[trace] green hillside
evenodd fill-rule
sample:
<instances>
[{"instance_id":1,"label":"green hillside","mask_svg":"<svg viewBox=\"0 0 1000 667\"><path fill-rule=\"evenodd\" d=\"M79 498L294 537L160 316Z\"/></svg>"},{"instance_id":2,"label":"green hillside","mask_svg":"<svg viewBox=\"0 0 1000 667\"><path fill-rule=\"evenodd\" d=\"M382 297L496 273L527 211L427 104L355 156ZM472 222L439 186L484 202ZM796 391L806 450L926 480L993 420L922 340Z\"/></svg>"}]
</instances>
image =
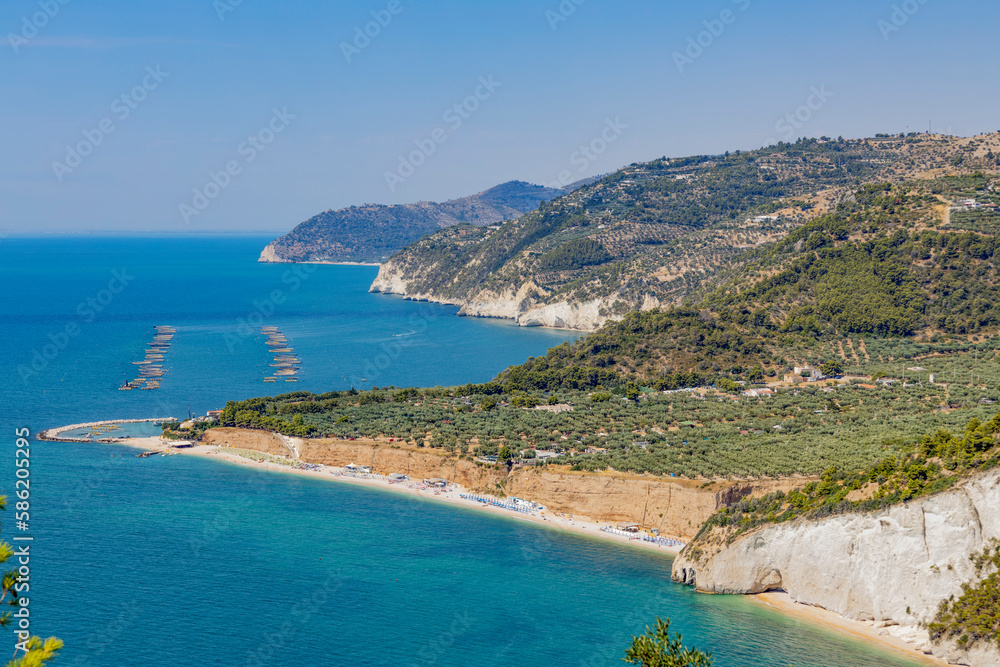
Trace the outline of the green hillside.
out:
<instances>
[{"instance_id":1,"label":"green hillside","mask_svg":"<svg viewBox=\"0 0 1000 667\"><path fill-rule=\"evenodd\" d=\"M587 275L590 282L570 282L560 289L618 289L641 277L633 269L673 251L708 262L706 249L689 235L707 231L731 242L728 258L691 281L680 305L625 313L589 335L505 370L489 383L447 388L387 388L313 395L306 392L229 404L223 424L312 436L399 438L421 446L443 448L456 459L548 448L562 454L552 462L583 470L611 470L702 478L813 475L834 469L848 487L871 465L944 454L919 450L923 434L991 420L1000 385L1000 282L995 264L1000 180L985 150L989 142L918 137L867 142L806 141L756 153L635 165L495 230L460 224L429 236L396 258L428 258L440 275L425 274L419 289L458 289L464 280L501 281L512 257L550 275ZM794 223L761 222L771 236L744 246L746 228L732 222L765 211L789 211L792 201L774 202L774 196L796 196ZM686 235L680 243L625 243L610 231L632 223ZM807 365L854 377L810 385L794 375L794 368ZM771 181L753 184L768 160L785 165ZM835 195L805 200L818 183L835 187ZM632 205L661 199L673 202L656 210ZM643 170L650 176L637 189L634 175ZM806 504L812 509L828 502L825 495Z\"/></svg>"},{"instance_id":2,"label":"green hillside","mask_svg":"<svg viewBox=\"0 0 1000 667\"><path fill-rule=\"evenodd\" d=\"M297 262L312 261L379 262L421 238L442 228L460 224L483 226L496 225L536 209L541 202L563 195L567 190L552 189L517 181L512 181L475 195L442 203L425 202L391 206L371 204L324 212L300 224L287 234L271 242L261 261L282 261Z\"/></svg>"},{"instance_id":3,"label":"green hillside","mask_svg":"<svg viewBox=\"0 0 1000 667\"><path fill-rule=\"evenodd\" d=\"M1000 326L1000 279L995 262L1000 246L999 237L943 223L940 195L955 199L971 190L987 205L993 200L1000 178L978 174L964 178L864 186L832 211L797 228L781 240L750 251L700 301L689 298L687 306L630 313L571 345L565 344L502 375L542 389L591 369L649 381L689 372L739 379L779 378L797 365L835 360L846 368L860 363L869 346L894 346L897 352L874 359L881 361L914 356L906 341L939 343L946 339L965 340L971 335L994 334ZM1000 213L982 213L982 220L1000 219Z\"/></svg>"},{"instance_id":4,"label":"green hillside","mask_svg":"<svg viewBox=\"0 0 1000 667\"><path fill-rule=\"evenodd\" d=\"M964 352L937 355L928 370L938 373L938 383L928 383L928 372L908 373L909 381L869 384L865 380L784 388L757 397L741 395L743 389L658 392L650 381L575 389L568 385L532 390L508 381L443 388L379 388L368 391L343 391L317 395L304 392L227 404L222 425L277 430L294 435L396 439L440 450L455 458L473 459L507 449L516 458L528 450L555 450L563 455L549 464L567 464L578 470L609 470L710 479L740 477L818 475L833 467L852 475L888 458L918 454L924 435L944 429L962 433L972 418L987 424L994 416L1000 382L1000 339L992 339ZM952 441L939 439L956 464L966 465L965 446L951 448ZM874 362L866 371L876 373L885 367ZM891 377L902 378L908 374L889 368ZM559 412L545 409L554 405L563 406ZM976 376L965 370L974 364Z\"/></svg>"},{"instance_id":5,"label":"green hillside","mask_svg":"<svg viewBox=\"0 0 1000 667\"><path fill-rule=\"evenodd\" d=\"M907 336L920 332L974 333L1000 325L1000 309L996 308L998 282L994 262L998 237L988 233L964 231L965 225L942 224L939 214L940 201L931 191L944 192L953 202L966 186L976 192L980 201L996 204L997 178L978 174L966 178L865 186L834 211L804 225L761 253L707 298L704 304L731 317L748 310L751 319L782 331ZM1000 214L983 212L980 221L1000 221Z\"/></svg>"},{"instance_id":6,"label":"green hillside","mask_svg":"<svg viewBox=\"0 0 1000 667\"><path fill-rule=\"evenodd\" d=\"M619 317L648 303L673 304L702 295L753 256L749 251L782 238L851 197L865 184L910 181L930 169L964 170L996 168L991 147L1000 143L994 135L972 140L918 135L870 140L802 140L748 152L660 160L632 165L572 193L541 205L538 210L503 225L499 230L456 236L447 230L427 237L393 257L387 265L407 284L407 292L455 303L478 302L529 287L520 309L558 303L578 304L599 300L604 316ZM977 218L964 225L983 225Z\"/></svg>"}]
</instances>

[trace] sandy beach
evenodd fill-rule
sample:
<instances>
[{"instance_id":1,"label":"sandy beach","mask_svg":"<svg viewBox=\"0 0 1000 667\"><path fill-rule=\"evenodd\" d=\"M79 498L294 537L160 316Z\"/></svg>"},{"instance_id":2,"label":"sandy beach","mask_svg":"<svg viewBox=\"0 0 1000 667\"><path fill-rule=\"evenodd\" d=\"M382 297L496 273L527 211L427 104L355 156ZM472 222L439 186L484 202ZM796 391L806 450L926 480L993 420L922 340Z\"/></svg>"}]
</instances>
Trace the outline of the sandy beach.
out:
<instances>
[{"instance_id":1,"label":"sandy beach","mask_svg":"<svg viewBox=\"0 0 1000 667\"><path fill-rule=\"evenodd\" d=\"M602 531L608 525L592 521L584 517L572 516L545 511L531 514L523 514L484 504L461 496L466 490L452 483L447 489L415 488L421 485L414 481L391 484L384 480L336 474L342 469L315 464L315 469L297 469L285 464L268 461L267 458L297 461L262 453L259 460L252 460L220 446L168 440L159 437L119 439L113 443L148 451L171 455L196 456L279 473L319 478L327 481L379 488L532 523L597 539L614 542L636 548L656 551L665 555L676 555L681 548L655 544ZM784 592L770 592L749 597L777 611L891 650L929 665L948 665L944 661L916 650L914 645L893 634L893 628L880 628L871 623L849 620L834 612L795 602ZM58 434L82 425L48 430L49 439L58 441Z\"/></svg>"},{"instance_id":2,"label":"sandy beach","mask_svg":"<svg viewBox=\"0 0 1000 667\"><path fill-rule=\"evenodd\" d=\"M931 665L949 665L945 661L917 650L914 645L894 635L891 628L881 628L872 623L847 619L837 613L821 608L795 602L786 592L768 592L751 596L756 601L780 612L806 620L814 624L872 643L878 644L913 659Z\"/></svg>"},{"instance_id":3,"label":"sandy beach","mask_svg":"<svg viewBox=\"0 0 1000 667\"><path fill-rule=\"evenodd\" d=\"M121 440L114 443L145 450L171 454L203 457L274 472L312 477L334 482L347 483L384 489L417 496L427 499L460 506L509 518L533 523L586 536L670 555L676 555L681 548L646 542L638 538L629 538L601 531L609 524L594 522L584 517L572 516L545 511L538 513L527 514L510 511L461 497L467 490L458 485L450 484L447 489L419 489L414 482L391 484L382 480L336 474L340 469L328 466L317 465L315 470L298 469L278 463L251 460L218 446L167 440L157 437ZM262 459L272 455L260 454Z\"/></svg>"}]
</instances>

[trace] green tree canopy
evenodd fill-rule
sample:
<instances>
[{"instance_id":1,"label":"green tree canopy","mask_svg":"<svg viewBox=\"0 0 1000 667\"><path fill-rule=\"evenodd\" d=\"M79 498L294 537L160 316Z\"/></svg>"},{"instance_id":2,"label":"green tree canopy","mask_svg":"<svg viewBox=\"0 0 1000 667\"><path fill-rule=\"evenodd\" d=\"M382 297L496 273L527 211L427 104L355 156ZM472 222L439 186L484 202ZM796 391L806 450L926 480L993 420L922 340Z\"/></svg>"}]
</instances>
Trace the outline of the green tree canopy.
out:
<instances>
[{"instance_id":1,"label":"green tree canopy","mask_svg":"<svg viewBox=\"0 0 1000 667\"><path fill-rule=\"evenodd\" d=\"M646 634L633 638L632 644L626 651L626 657L622 660L627 663L644 667L710 667L714 664L711 656L696 649L688 649L683 646L681 634L676 633L671 637L669 631L670 619L664 620L657 618L653 629L647 627Z\"/></svg>"},{"instance_id":2,"label":"green tree canopy","mask_svg":"<svg viewBox=\"0 0 1000 667\"><path fill-rule=\"evenodd\" d=\"M58 651L63 648L63 643L60 639L53 637L43 640L39 637L33 636L29 638L19 639L14 658L5 665L5 667L42 667L55 657ZM5 604L13 608L21 607L20 599L15 588L18 583L18 570L11 570L3 574L0 586L0 604ZM6 564L14 555L14 550L8 542L0 542L0 565ZM0 617L0 627L13 627L13 612L4 612ZM6 509L7 496L0 496L0 510Z\"/></svg>"},{"instance_id":3,"label":"green tree canopy","mask_svg":"<svg viewBox=\"0 0 1000 667\"><path fill-rule=\"evenodd\" d=\"M825 376L837 376L843 374L842 363L838 360L829 360L821 365L820 370Z\"/></svg>"}]
</instances>

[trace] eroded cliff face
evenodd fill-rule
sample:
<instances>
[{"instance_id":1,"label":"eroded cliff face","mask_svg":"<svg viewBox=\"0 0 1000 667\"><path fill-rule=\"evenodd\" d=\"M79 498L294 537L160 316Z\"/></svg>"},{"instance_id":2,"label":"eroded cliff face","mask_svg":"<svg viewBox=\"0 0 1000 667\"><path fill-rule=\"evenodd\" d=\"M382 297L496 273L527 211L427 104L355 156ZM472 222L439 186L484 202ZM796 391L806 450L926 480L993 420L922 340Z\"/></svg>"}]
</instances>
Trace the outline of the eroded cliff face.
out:
<instances>
[{"instance_id":1,"label":"eroded cliff face","mask_svg":"<svg viewBox=\"0 0 1000 667\"><path fill-rule=\"evenodd\" d=\"M598 521L640 523L647 527L657 528L665 535L689 539L695 535L704 521L724 505L732 504L749 495L757 496L801 486L804 480L771 480L747 482L730 482L706 484L698 481L612 473L598 474L548 468L526 468L515 471L504 485L508 494L540 502L554 511L583 516Z\"/></svg>"},{"instance_id":2,"label":"eroded cliff face","mask_svg":"<svg viewBox=\"0 0 1000 667\"><path fill-rule=\"evenodd\" d=\"M304 440L299 457L308 462L341 467L351 463L373 466L375 472L384 475L395 473L407 474L414 479L441 478L461 485L465 488L496 493L496 484L504 479L506 471L496 468L477 465L472 461L449 458L440 450L421 449L398 447L379 442L362 440L349 441L331 439L327 440Z\"/></svg>"},{"instance_id":3,"label":"eroded cliff face","mask_svg":"<svg viewBox=\"0 0 1000 667\"><path fill-rule=\"evenodd\" d=\"M787 491L802 485L802 479L712 483L614 473L600 474L577 472L566 469L526 466L509 473L503 467L481 466L471 461L449 457L441 450L404 446L396 448L382 441L300 440L299 453L301 460L337 466L353 463L372 466L380 474L403 473L415 478L440 477L459 484L468 489L496 495L509 495L539 502L553 511L571 514L602 522L633 522L660 529L662 534L688 539L695 535L703 522L723 506L732 504L749 495L758 496L780 490Z\"/></svg>"},{"instance_id":4,"label":"eroded cliff face","mask_svg":"<svg viewBox=\"0 0 1000 667\"><path fill-rule=\"evenodd\" d=\"M484 466L478 466L472 461L450 458L441 450L420 448L374 440L309 439L293 438L265 432L233 428L215 428L206 432L204 439L207 444L222 445L286 456L292 456L306 462L341 467L351 464L372 465L378 474L403 473L415 479L442 478L471 489L496 493L496 484L503 481L507 470Z\"/></svg>"},{"instance_id":5,"label":"eroded cliff face","mask_svg":"<svg viewBox=\"0 0 1000 667\"><path fill-rule=\"evenodd\" d=\"M369 292L379 292L387 294L394 294L407 296L407 287L400 268L390 260L380 266L378 274L370 287Z\"/></svg>"},{"instance_id":6,"label":"eroded cliff face","mask_svg":"<svg viewBox=\"0 0 1000 667\"><path fill-rule=\"evenodd\" d=\"M286 263L290 261L278 255L276 249L276 241L274 241L265 247L260 256L257 262L264 263Z\"/></svg>"},{"instance_id":7,"label":"eroded cliff face","mask_svg":"<svg viewBox=\"0 0 1000 667\"><path fill-rule=\"evenodd\" d=\"M292 452L280 435L266 432L232 428L214 428L204 432L203 441L207 444L225 446L262 452L282 456L291 456Z\"/></svg>"},{"instance_id":8,"label":"eroded cliff face","mask_svg":"<svg viewBox=\"0 0 1000 667\"><path fill-rule=\"evenodd\" d=\"M539 502L551 510L603 522L635 522L651 528L659 528L662 534L687 539L695 535L704 521L722 507L731 505L748 496L759 496L781 490L786 492L801 486L813 478L724 482L709 482L619 473L591 473L571 471L568 466L521 467L508 474L506 468L478 465L472 461L449 457L443 450L417 447L403 443L390 443L384 440L298 439L257 431L232 428L216 428L206 432L205 441L210 444L223 445L287 456L291 452L302 461L341 467L351 463L374 466L374 471L381 474L402 473L415 478L444 478L468 489L496 495L505 494Z\"/></svg>"},{"instance_id":9,"label":"eroded cliff face","mask_svg":"<svg viewBox=\"0 0 1000 667\"><path fill-rule=\"evenodd\" d=\"M673 562L673 580L695 585L698 590L712 593L749 594L782 589L798 602L832 610L850 619L873 621L926 653L932 653L951 662L979 667L1000 665L1000 651L981 646L971 651L961 651L953 645L932 645L923 626L934 618L940 601L960 592L962 584L973 580L976 574L968 556L983 549L991 539L1000 538L1000 470L963 481L949 491L875 513L842 515L818 520L802 520L764 527L737 539L731 545L713 544L710 536L693 543Z\"/></svg>"},{"instance_id":10,"label":"eroded cliff face","mask_svg":"<svg viewBox=\"0 0 1000 667\"><path fill-rule=\"evenodd\" d=\"M532 282L523 283L516 290L503 293L482 290L466 298L447 298L431 293L424 293L410 288L410 283L401 267L390 261L380 267L379 273L370 288L370 292L401 295L412 300L427 301L458 306L460 315L476 317L512 319L520 326L558 328L589 332L600 328L606 321L621 319L611 311L621 299L621 294L582 302L559 301L547 302L537 296L542 291ZM650 310L662 306L659 300L647 296L642 304L636 304L642 310Z\"/></svg>"}]
</instances>

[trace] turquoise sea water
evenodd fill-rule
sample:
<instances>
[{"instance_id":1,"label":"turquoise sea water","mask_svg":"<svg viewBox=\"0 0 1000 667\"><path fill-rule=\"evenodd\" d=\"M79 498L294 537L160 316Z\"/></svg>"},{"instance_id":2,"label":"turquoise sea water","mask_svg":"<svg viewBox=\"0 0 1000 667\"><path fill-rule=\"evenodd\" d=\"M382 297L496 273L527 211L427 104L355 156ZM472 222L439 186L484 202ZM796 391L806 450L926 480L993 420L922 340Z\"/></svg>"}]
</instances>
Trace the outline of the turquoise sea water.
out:
<instances>
[{"instance_id":1,"label":"turquoise sea water","mask_svg":"<svg viewBox=\"0 0 1000 667\"><path fill-rule=\"evenodd\" d=\"M780 615L742 598L697 595L669 581L670 559L651 553L396 494L180 456L136 459L133 450L118 446L33 442L32 447L32 630L62 637L68 645L57 665L97 665L617 665L630 638L657 616L669 616L687 641L714 652L719 665L867 666L915 664L901 657ZM573 337L570 333L519 329L504 323L453 317L455 309L366 294L374 268L319 266L295 274L293 267L255 264L264 238L13 238L0 242L0 277L4 282L0 330L0 493L14 491L14 427L42 428L100 419L183 415L221 407L226 400L303 389L318 391L377 385L444 385L487 380L501 369ZM178 332L165 362L170 371L158 391L117 391L143 353L155 325L173 325ZM264 385L268 349L242 321L257 325L256 311L265 325L282 327L304 364L299 383ZM14 535L11 510L0 515L4 538Z\"/></svg>"}]
</instances>

